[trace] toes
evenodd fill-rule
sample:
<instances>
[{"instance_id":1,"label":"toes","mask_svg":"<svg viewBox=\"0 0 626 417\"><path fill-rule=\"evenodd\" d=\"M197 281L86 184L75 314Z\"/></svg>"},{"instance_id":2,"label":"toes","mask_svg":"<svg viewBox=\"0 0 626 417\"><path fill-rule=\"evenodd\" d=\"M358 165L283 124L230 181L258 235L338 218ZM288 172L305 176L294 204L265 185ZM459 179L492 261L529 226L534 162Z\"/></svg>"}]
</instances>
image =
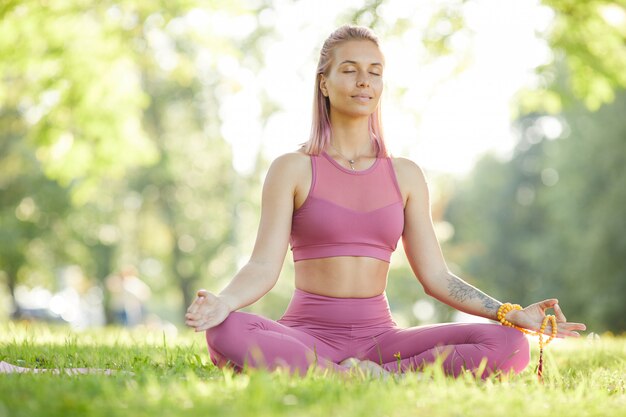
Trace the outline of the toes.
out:
<instances>
[{"instance_id":1,"label":"toes","mask_svg":"<svg viewBox=\"0 0 626 417\"><path fill-rule=\"evenodd\" d=\"M338 364L342 366L353 367L357 366L360 362L361 361L353 357L349 357Z\"/></svg>"}]
</instances>

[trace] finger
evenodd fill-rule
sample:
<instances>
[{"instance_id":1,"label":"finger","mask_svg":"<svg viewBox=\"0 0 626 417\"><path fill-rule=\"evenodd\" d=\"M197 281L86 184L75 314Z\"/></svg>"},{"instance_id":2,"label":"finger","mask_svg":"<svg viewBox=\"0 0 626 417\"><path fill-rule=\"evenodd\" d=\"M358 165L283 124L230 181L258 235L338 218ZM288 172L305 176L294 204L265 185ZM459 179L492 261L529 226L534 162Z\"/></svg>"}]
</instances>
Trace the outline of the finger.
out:
<instances>
[{"instance_id":1,"label":"finger","mask_svg":"<svg viewBox=\"0 0 626 417\"><path fill-rule=\"evenodd\" d=\"M560 307L558 303L556 304L554 304L554 309L556 318L558 322L567 322L567 320Z\"/></svg>"},{"instance_id":2,"label":"finger","mask_svg":"<svg viewBox=\"0 0 626 417\"><path fill-rule=\"evenodd\" d=\"M570 330L578 330L582 331L586 330L586 325L582 323L579 323L568 322L564 323L559 323L557 324L558 328L560 328Z\"/></svg>"},{"instance_id":3,"label":"finger","mask_svg":"<svg viewBox=\"0 0 626 417\"><path fill-rule=\"evenodd\" d=\"M566 328L570 329L571 330L578 330L582 331L586 330L586 325L582 323L565 323Z\"/></svg>"},{"instance_id":4,"label":"finger","mask_svg":"<svg viewBox=\"0 0 626 417\"><path fill-rule=\"evenodd\" d=\"M191 320L197 320L201 318L202 317L198 314L187 314L186 313L185 318L186 321Z\"/></svg>"},{"instance_id":5,"label":"finger","mask_svg":"<svg viewBox=\"0 0 626 417\"><path fill-rule=\"evenodd\" d=\"M195 312L185 314L185 319L188 320L195 320L206 319L208 313L204 310L200 310Z\"/></svg>"},{"instance_id":6,"label":"finger","mask_svg":"<svg viewBox=\"0 0 626 417\"><path fill-rule=\"evenodd\" d=\"M212 323L208 322L202 322L195 326L194 327L195 332L198 332L205 331L215 326Z\"/></svg>"},{"instance_id":7,"label":"finger","mask_svg":"<svg viewBox=\"0 0 626 417\"><path fill-rule=\"evenodd\" d=\"M558 338L573 337L580 337L580 334L577 332L573 331L559 330L557 333L556 337Z\"/></svg>"},{"instance_id":8,"label":"finger","mask_svg":"<svg viewBox=\"0 0 626 417\"><path fill-rule=\"evenodd\" d=\"M192 320L188 320L184 323L188 326L194 328L198 328L198 327L203 325L206 323L205 320L199 319L190 319Z\"/></svg>"},{"instance_id":9,"label":"finger","mask_svg":"<svg viewBox=\"0 0 626 417\"><path fill-rule=\"evenodd\" d=\"M191 304L188 308L187 311L187 312L191 312L196 310L198 306L198 303L200 299L196 298Z\"/></svg>"},{"instance_id":10,"label":"finger","mask_svg":"<svg viewBox=\"0 0 626 417\"><path fill-rule=\"evenodd\" d=\"M197 297L189 307L187 311L189 313L197 313L198 309L205 303L206 299L207 298L201 297Z\"/></svg>"},{"instance_id":11,"label":"finger","mask_svg":"<svg viewBox=\"0 0 626 417\"><path fill-rule=\"evenodd\" d=\"M545 310L551 308L556 304L558 303L558 300L556 299L548 299L543 301L542 300L539 304L539 307L543 310Z\"/></svg>"},{"instance_id":12,"label":"finger","mask_svg":"<svg viewBox=\"0 0 626 417\"><path fill-rule=\"evenodd\" d=\"M190 327L194 327L196 332L203 331L207 330L211 328L219 325L225 320L227 316L223 316L217 315L218 316L201 317L196 320L189 320Z\"/></svg>"},{"instance_id":13,"label":"finger","mask_svg":"<svg viewBox=\"0 0 626 417\"><path fill-rule=\"evenodd\" d=\"M215 319L210 321L207 321L200 324L201 325L196 326L195 331L198 332L205 331L212 328L217 326L220 323L216 323Z\"/></svg>"},{"instance_id":14,"label":"finger","mask_svg":"<svg viewBox=\"0 0 626 417\"><path fill-rule=\"evenodd\" d=\"M207 312L204 313L200 311L199 311L195 313L189 313L185 315L185 319L188 320L196 320L205 319L207 318L206 313Z\"/></svg>"},{"instance_id":15,"label":"finger","mask_svg":"<svg viewBox=\"0 0 626 417\"><path fill-rule=\"evenodd\" d=\"M579 323L559 323L557 326L557 337L563 338L564 337L578 337L581 335L575 330L586 330L586 325Z\"/></svg>"}]
</instances>

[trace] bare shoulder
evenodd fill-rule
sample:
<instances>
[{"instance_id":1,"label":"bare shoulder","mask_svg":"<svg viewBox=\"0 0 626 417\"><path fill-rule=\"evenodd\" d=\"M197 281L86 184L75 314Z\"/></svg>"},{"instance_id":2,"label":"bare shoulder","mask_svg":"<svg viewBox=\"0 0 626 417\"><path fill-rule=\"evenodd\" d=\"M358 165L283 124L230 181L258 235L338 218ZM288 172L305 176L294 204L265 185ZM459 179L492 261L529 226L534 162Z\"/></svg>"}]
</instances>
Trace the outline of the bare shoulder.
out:
<instances>
[{"instance_id":1,"label":"bare shoulder","mask_svg":"<svg viewBox=\"0 0 626 417\"><path fill-rule=\"evenodd\" d=\"M402 157L392 157L393 166L400 186L403 188L412 188L416 185L420 184L425 185L426 183L426 177L421 167L410 159Z\"/></svg>"},{"instance_id":2,"label":"bare shoulder","mask_svg":"<svg viewBox=\"0 0 626 417\"><path fill-rule=\"evenodd\" d=\"M311 163L309 163L309 155L303 152L299 151L293 151L281 155L274 159L273 163L271 164L285 168L284 167L298 168L302 166L306 166Z\"/></svg>"},{"instance_id":3,"label":"bare shoulder","mask_svg":"<svg viewBox=\"0 0 626 417\"><path fill-rule=\"evenodd\" d=\"M310 162L309 155L299 151L295 151L283 154L274 159L270 166L268 174L273 173L289 176L301 174L310 169Z\"/></svg>"},{"instance_id":4,"label":"bare shoulder","mask_svg":"<svg viewBox=\"0 0 626 417\"><path fill-rule=\"evenodd\" d=\"M429 204L429 193L427 180L423 170L420 166L410 159L401 157L392 159L399 187L405 199L405 209L410 208L409 213L416 207L426 208Z\"/></svg>"},{"instance_id":5,"label":"bare shoulder","mask_svg":"<svg viewBox=\"0 0 626 417\"><path fill-rule=\"evenodd\" d=\"M311 177L311 165L309 155L299 151L296 151L283 154L274 159L269 167L265 181L266 185L274 185L295 190L303 180Z\"/></svg>"}]
</instances>

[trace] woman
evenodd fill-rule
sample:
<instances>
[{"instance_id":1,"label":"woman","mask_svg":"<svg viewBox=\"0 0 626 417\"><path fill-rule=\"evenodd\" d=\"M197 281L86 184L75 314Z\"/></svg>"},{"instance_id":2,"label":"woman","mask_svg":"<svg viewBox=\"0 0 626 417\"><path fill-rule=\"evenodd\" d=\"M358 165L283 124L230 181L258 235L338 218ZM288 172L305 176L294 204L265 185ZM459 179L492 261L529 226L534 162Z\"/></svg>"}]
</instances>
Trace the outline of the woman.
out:
<instances>
[{"instance_id":1,"label":"woman","mask_svg":"<svg viewBox=\"0 0 626 417\"><path fill-rule=\"evenodd\" d=\"M421 169L407 158L389 158L382 135L379 102L383 88L384 59L376 37L367 27L341 26L325 41L317 68L314 111L311 137L299 151L280 156L271 164L264 184L260 225L252 257L218 296L201 289L186 315L186 324L198 331L204 331L213 362L219 366L285 367L303 374L311 365L343 371L355 365L365 369L384 372L416 370L442 355L445 373L457 375L464 369L477 371L485 358L483 378L494 372L522 371L529 361L529 345L524 335L516 329L495 324L444 324L401 329L392 321L385 293L390 256L401 236L410 266L427 294L463 312L495 320L501 303L465 282L448 270L434 233L430 213L427 184ZM289 242L293 251L296 289L287 311L280 320L274 321L252 314L235 311L256 302L276 284ZM555 299L549 299L506 314L507 321L523 328L539 330L547 308L554 308L558 324L558 337L578 336L577 330L585 330L584 324L567 322Z\"/></svg>"}]
</instances>

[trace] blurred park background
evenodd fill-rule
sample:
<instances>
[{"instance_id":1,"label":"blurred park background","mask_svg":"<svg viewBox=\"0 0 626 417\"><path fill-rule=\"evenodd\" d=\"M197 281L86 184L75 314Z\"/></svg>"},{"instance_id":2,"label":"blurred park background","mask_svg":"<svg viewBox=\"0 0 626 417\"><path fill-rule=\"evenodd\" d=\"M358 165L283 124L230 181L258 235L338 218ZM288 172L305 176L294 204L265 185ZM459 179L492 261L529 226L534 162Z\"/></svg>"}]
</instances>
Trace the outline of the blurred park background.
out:
<instances>
[{"instance_id":1,"label":"blurred park background","mask_svg":"<svg viewBox=\"0 0 626 417\"><path fill-rule=\"evenodd\" d=\"M184 312L199 287L218 292L249 256L256 233L262 181L271 160L308 139L315 67L321 43L335 27L346 22L371 26L380 36L387 61L383 114L388 144L394 155L412 158L426 170L432 193L433 219L450 268L465 279L500 300L523 304L557 296L570 321L586 322L591 332L626 330L626 1L562 0L453 0L447 1L359 0L337 1L295 0L101 0L1 0L0 5L0 320L30 318L71 323L76 329L113 323L173 328L182 325ZM388 293L397 323L405 325L469 319L428 298L413 277L400 245L392 260ZM294 285L291 252L276 288L249 310L278 318L289 300Z\"/></svg>"}]
</instances>

